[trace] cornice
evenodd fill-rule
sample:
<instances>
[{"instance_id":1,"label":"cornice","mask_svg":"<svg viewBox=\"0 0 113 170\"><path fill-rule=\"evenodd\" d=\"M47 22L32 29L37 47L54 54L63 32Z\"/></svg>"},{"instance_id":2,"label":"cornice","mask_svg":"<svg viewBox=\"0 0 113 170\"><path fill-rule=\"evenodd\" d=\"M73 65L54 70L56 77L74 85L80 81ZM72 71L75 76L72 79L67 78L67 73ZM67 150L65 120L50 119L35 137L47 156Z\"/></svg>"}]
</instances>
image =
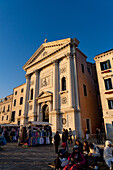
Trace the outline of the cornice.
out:
<instances>
[{"instance_id":1,"label":"cornice","mask_svg":"<svg viewBox=\"0 0 113 170\"><path fill-rule=\"evenodd\" d=\"M75 45L76 48L79 44L80 43L78 39L77 38L73 38L75 39L72 39L72 45Z\"/></svg>"},{"instance_id":2,"label":"cornice","mask_svg":"<svg viewBox=\"0 0 113 170\"><path fill-rule=\"evenodd\" d=\"M30 63L34 58L35 57L43 50L41 49L45 49L44 48L43 44L42 44L31 57L25 64L23 67L24 71L26 66L26 65Z\"/></svg>"},{"instance_id":3,"label":"cornice","mask_svg":"<svg viewBox=\"0 0 113 170\"><path fill-rule=\"evenodd\" d=\"M26 72L27 66L29 64L34 60L35 60L38 55L46 48L53 47L54 46L58 46L58 49L61 45L62 46L68 43L68 44L72 42L72 39L70 38L66 38L68 39L64 39L50 42L47 43L43 43L31 57L26 63L23 67L23 68Z\"/></svg>"},{"instance_id":4,"label":"cornice","mask_svg":"<svg viewBox=\"0 0 113 170\"><path fill-rule=\"evenodd\" d=\"M59 49L59 46L58 49L56 49L53 51L47 54L45 57L34 63L29 64L31 65L26 66L25 70L24 68L25 71L32 66L37 64L38 63L39 63L53 55L58 52L65 48L67 46L71 44L69 42L65 44L64 43L62 47L61 45Z\"/></svg>"},{"instance_id":5,"label":"cornice","mask_svg":"<svg viewBox=\"0 0 113 170\"><path fill-rule=\"evenodd\" d=\"M14 88L13 89L13 90L25 85L27 83L23 83L25 84L22 84Z\"/></svg>"},{"instance_id":6,"label":"cornice","mask_svg":"<svg viewBox=\"0 0 113 170\"><path fill-rule=\"evenodd\" d=\"M95 56L94 59L95 60L96 60L102 57L110 54L113 53L113 49L106 51Z\"/></svg>"}]
</instances>

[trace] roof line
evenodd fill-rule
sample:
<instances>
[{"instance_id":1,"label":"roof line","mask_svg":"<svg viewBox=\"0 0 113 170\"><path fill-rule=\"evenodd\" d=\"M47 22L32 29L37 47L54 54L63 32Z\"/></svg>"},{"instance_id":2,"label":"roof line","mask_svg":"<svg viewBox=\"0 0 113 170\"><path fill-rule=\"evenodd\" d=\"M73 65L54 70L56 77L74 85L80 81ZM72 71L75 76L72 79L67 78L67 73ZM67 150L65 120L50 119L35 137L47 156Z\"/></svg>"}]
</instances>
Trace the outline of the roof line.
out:
<instances>
[{"instance_id":1,"label":"roof line","mask_svg":"<svg viewBox=\"0 0 113 170\"><path fill-rule=\"evenodd\" d=\"M97 55L95 57L108 52L112 51L113 49L109 49L111 50L108 50Z\"/></svg>"}]
</instances>

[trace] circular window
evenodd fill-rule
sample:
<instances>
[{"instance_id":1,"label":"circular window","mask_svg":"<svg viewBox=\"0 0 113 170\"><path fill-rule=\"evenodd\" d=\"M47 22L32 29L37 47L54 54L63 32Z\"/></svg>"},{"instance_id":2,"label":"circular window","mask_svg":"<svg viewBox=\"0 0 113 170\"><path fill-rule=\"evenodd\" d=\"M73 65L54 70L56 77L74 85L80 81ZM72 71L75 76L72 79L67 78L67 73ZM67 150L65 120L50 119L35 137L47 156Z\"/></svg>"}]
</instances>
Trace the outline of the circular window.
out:
<instances>
[{"instance_id":1,"label":"circular window","mask_svg":"<svg viewBox=\"0 0 113 170\"><path fill-rule=\"evenodd\" d=\"M66 119L64 118L62 118L62 124L65 125L66 123Z\"/></svg>"}]
</instances>

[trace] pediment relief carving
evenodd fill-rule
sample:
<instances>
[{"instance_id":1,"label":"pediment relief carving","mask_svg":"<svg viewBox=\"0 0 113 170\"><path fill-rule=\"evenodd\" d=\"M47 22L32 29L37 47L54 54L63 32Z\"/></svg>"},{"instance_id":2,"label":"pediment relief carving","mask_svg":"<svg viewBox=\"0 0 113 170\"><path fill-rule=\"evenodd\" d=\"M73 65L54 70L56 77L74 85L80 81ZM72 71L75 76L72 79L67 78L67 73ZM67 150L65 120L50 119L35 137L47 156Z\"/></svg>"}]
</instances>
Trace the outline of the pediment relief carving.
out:
<instances>
[{"instance_id":1,"label":"pediment relief carving","mask_svg":"<svg viewBox=\"0 0 113 170\"><path fill-rule=\"evenodd\" d=\"M23 67L23 68L26 72L27 68L28 68L33 65L43 60L59 51L66 47L68 44L69 46L70 41L71 41L69 37L68 39L56 41L55 42L51 42L42 44L32 56L26 63Z\"/></svg>"}]
</instances>

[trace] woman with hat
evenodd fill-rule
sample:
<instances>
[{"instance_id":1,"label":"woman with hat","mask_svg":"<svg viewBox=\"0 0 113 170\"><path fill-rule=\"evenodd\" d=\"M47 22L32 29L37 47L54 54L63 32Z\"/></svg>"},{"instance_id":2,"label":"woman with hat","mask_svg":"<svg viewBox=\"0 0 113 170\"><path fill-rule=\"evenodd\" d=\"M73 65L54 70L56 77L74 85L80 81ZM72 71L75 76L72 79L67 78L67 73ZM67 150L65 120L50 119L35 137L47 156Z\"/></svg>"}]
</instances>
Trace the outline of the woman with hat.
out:
<instances>
[{"instance_id":1,"label":"woman with hat","mask_svg":"<svg viewBox=\"0 0 113 170\"><path fill-rule=\"evenodd\" d=\"M68 165L64 167L64 169L62 170L78 170L82 169L83 165L85 165L86 161L83 155L79 150L79 146L77 145L75 145L73 149L73 150L72 154L68 157L69 162L70 161Z\"/></svg>"}]
</instances>

